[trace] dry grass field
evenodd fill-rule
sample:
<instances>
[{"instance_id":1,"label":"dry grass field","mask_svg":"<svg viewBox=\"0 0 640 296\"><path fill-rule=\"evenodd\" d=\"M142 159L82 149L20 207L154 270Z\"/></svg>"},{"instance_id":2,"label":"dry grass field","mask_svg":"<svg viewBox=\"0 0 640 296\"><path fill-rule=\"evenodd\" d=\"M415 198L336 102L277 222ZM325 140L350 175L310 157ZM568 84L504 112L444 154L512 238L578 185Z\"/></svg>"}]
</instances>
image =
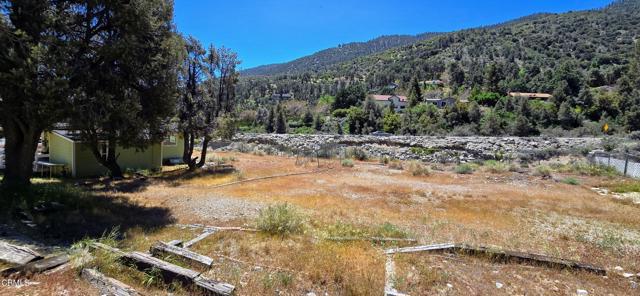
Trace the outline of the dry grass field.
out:
<instances>
[{"instance_id":1,"label":"dry grass field","mask_svg":"<svg viewBox=\"0 0 640 296\"><path fill-rule=\"evenodd\" d=\"M631 281L640 282L640 277L623 278L614 268L620 266L627 273L640 273L640 205L597 193L592 187L611 187L623 181L621 177L587 176L549 164L554 169L550 176L541 176L534 167L501 169L478 165L472 174L457 174L452 166L428 166L428 173L413 174L409 164L382 165L378 161L354 162L353 167L342 166L339 160L324 160L300 164L292 157L229 153L217 153L236 167L237 173L187 175L179 168L136 184L127 179L120 184L84 183L83 190L100 193L104 198L121 197L143 208L168 209L174 223L222 226L263 227L260 213L269 211L273 205L288 204L292 220L300 227L288 234L220 231L193 246L194 251L215 258L215 267L205 272L206 276L236 285L236 295L304 295L312 291L316 295L382 295L385 283L385 249L392 247L453 242L540 254L580 261L604 267L610 271L607 277L582 272L514 264L502 264L483 258L458 255L420 253L395 255L396 269L395 288L411 295L572 295L579 289L587 290L590 295L640 295L640 288L633 288ZM200 234L202 230L177 226L173 223L156 227L129 227L120 231L120 237L112 242L124 250L147 251L155 241L189 240ZM139 272L96 254L97 259L88 264L153 296L168 289L177 294L188 294L182 287L159 282L153 275ZM62 279L38 278L44 284L1 291L5 294L43 295L42 286L59 290L94 292L77 278L75 269L56 275ZM417 243L379 243L364 241L336 242L331 237L382 237L415 238ZM313 173L251 181L255 177L317 171ZM247 182L221 187L216 186L242 180ZM567 158L551 162L568 162Z\"/></svg>"}]
</instances>

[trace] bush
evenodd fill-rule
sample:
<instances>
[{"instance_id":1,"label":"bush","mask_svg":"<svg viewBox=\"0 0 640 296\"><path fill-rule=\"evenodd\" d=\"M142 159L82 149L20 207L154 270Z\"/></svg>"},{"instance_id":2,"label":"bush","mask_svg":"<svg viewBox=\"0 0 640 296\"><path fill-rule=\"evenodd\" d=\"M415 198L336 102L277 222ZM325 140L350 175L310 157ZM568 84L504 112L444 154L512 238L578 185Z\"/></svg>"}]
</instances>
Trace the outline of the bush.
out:
<instances>
[{"instance_id":1,"label":"bush","mask_svg":"<svg viewBox=\"0 0 640 296\"><path fill-rule=\"evenodd\" d=\"M511 167L505 163L496 161L494 160L489 160L484 162L484 170L491 173L504 173L508 171L511 171Z\"/></svg>"},{"instance_id":2,"label":"bush","mask_svg":"<svg viewBox=\"0 0 640 296\"><path fill-rule=\"evenodd\" d=\"M350 159L344 159L343 161L342 159L341 165L344 167L348 167L350 168L354 166L354 164L352 160Z\"/></svg>"},{"instance_id":3,"label":"bush","mask_svg":"<svg viewBox=\"0 0 640 296\"><path fill-rule=\"evenodd\" d=\"M605 165L598 164L594 164L583 161L575 161L567 164L557 165L556 170L563 173L570 173L577 174L585 176L598 176L611 177L619 175L619 173L614 167Z\"/></svg>"},{"instance_id":4,"label":"bush","mask_svg":"<svg viewBox=\"0 0 640 296\"><path fill-rule=\"evenodd\" d=\"M389 163L389 168L392 169L399 170L403 170L404 168L401 162L399 161L393 161Z\"/></svg>"},{"instance_id":5,"label":"bush","mask_svg":"<svg viewBox=\"0 0 640 296\"><path fill-rule=\"evenodd\" d=\"M461 174L471 174L474 172L474 168L469 164L462 164L457 166L456 167L454 171L456 172L454 173Z\"/></svg>"},{"instance_id":6,"label":"bush","mask_svg":"<svg viewBox=\"0 0 640 296\"><path fill-rule=\"evenodd\" d=\"M568 177L564 179L560 182L570 185L578 185L581 183L578 180L572 177Z\"/></svg>"},{"instance_id":7,"label":"bush","mask_svg":"<svg viewBox=\"0 0 640 296\"><path fill-rule=\"evenodd\" d=\"M349 148L348 150L347 148L346 154L347 158L353 158L360 161L364 161L368 159L368 156L365 151L359 148Z\"/></svg>"},{"instance_id":8,"label":"bush","mask_svg":"<svg viewBox=\"0 0 640 296\"><path fill-rule=\"evenodd\" d=\"M286 204L273 205L261 210L256 222L256 227L261 231L274 235L280 235L299 234L304 232L305 217L293 206L285 203Z\"/></svg>"},{"instance_id":9,"label":"bush","mask_svg":"<svg viewBox=\"0 0 640 296\"><path fill-rule=\"evenodd\" d=\"M534 174L534 175L543 177L544 178L550 178L552 175L552 170L550 167L545 165L541 165L541 166L536 167Z\"/></svg>"},{"instance_id":10,"label":"bush","mask_svg":"<svg viewBox=\"0 0 640 296\"><path fill-rule=\"evenodd\" d=\"M382 156L381 158L380 156L380 164L384 165L388 165L390 162L390 158L386 156Z\"/></svg>"},{"instance_id":11,"label":"bush","mask_svg":"<svg viewBox=\"0 0 640 296\"><path fill-rule=\"evenodd\" d=\"M408 164L407 170L414 176L427 176L431 173L429 169L421 163L417 161L413 161Z\"/></svg>"}]
</instances>

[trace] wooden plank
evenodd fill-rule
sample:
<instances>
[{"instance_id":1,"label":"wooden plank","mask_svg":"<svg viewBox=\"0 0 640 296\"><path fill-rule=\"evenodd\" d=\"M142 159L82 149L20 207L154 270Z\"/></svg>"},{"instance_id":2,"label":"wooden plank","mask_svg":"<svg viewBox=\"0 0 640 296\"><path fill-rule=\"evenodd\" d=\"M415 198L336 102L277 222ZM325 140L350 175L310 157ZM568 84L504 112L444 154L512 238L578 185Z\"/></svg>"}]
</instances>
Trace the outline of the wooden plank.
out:
<instances>
[{"instance_id":1,"label":"wooden plank","mask_svg":"<svg viewBox=\"0 0 640 296\"><path fill-rule=\"evenodd\" d=\"M395 248L389 249L385 251L385 254L406 253L418 252L429 251L433 251L452 250L457 245L453 243L446 243L444 244L440 244L421 246L410 247L400 248Z\"/></svg>"},{"instance_id":2,"label":"wooden plank","mask_svg":"<svg viewBox=\"0 0 640 296\"><path fill-rule=\"evenodd\" d=\"M141 295L129 286L115 279L107 277L103 274L93 269L88 269L86 268L82 270L81 276L92 285L98 289L101 295L126 296L132 296Z\"/></svg>"},{"instance_id":3,"label":"wooden plank","mask_svg":"<svg viewBox=\"0 0 640 296\"><path fill-rule=\"evenodd\" d=\"M224 296L233 295L235 288L233 285L216 281L200 276L194 280L194 282L197 290L202 293L206 295L217 295Z\"/></svg>"},{"instance_id":4,"label":"wooden plank","mask_svg":"<svg viewBox=\"0 0 640 296\"><path fill-rule=\"evenodd\" d=\"M215 233L217 231L207 230L195 238L189 241L184 243L183 246L185 249L190 247L196 243L202 240Z\"/></svg>"},{"instance_id":5,"label":"wooden plank","mask_svg":"<svg viewBox=\"0 0 640 296\"><path fill-rule=\"evenodd\" d=\"M184 246L183 245L183 241L181 240L173 240L168 242L167 241L167 245L175 246L180 247Z\"/></svg>"},{"instance_id":6,"label":"wooden plank","mask_svg":"<svg viewBox=\"0 0 640 296\"><path fill-rule=\"evenodd\" d=\"M166 244L162 242L158 242L150 248L150 253L157 257L165 255L174 255L193 264L202 266L206 268L210 268L213 264L213 259L209 257L196 253L186 249Z\"/></svg>"},{"instance_id":7,"label":"wooden plank","mask_svg":"<svg viewBox=\"0 0 640 296\"><path fill-rule=\"evenodd\" d=\"M46 271L57 267L67 263L70 261L68 255L64 254L62 255L56 256L36 261L31 262L25 265L20 266L8 269L3 271L1 275L6 276L11 275L16 273L21 274L28 274L41 273Z\"/></svg>"},{"instance_id":8,"label":"wooden plank","mask_svg":"<svg viewBox=\"0 0 640 296\"><path fill-rule=\"evenodd\" d=\"M18 246L3 242L0 242L0 261L4 261L10 263L19 265L23 265L35 260L42 259L43 256L27 247Z\"/></svg>"},{"instance_id":9,"label":"wooden plank","mask_svg":"<svg viewBox=\"0 0 640 296\"><path fill-rule=\"evenodd\" d=\"M168 283L177 280L188 285L192 284L196 277L198 277L201 273L178 266L153 257L148 254L146 254L139 252L132 252L127 254L123 258L124 260L134 264L138 269L145 270L154 268L160 271L160 273L165 282Z\"/></svg>"}]
</instances>

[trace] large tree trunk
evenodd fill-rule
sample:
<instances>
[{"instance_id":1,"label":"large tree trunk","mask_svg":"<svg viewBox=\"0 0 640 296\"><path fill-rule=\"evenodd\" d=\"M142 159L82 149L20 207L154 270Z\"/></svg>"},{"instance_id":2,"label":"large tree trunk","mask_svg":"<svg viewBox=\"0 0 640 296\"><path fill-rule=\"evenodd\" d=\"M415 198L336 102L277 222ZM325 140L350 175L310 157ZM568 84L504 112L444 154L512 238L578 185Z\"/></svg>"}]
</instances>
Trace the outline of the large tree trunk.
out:
<instances>
[{"instance_id":1,"label":"large tree trunk","mask_svg":"<svg viewBox=\"0 0 640 296\"><path fill-rule=\"evenodd\" d=\"M202 145L202 149L201 153L200 160L197 165L198 168L200 168L204 166L206 162L206 158L207 154L208 146L211 140L212 139L208 136L205 136Z\"/></svg>"},{"instance_id":2,"label":"large tree trunk","mask_svg":"<svg viewBox=\"0 0 640 296\"><path fill-rule=\"evenodd\" d=\"M22 124L13 119L7 119L4 123L4 132L6 137L5 150L5 175L2 184L4 188L11 187L28 186L33 172L33 163L38 144L38 140L43 130Z\"/></svg>"},{"instance_id":3,"label":"large tree trunk","mask_svg":"<svg viewBox=\"0 0 640 296\"><path fill-rule=\"evenodd\" d=\"M122 170L117 161L118 155L116 155L116 148L117 144L115 140L109 140L107 144L109 148L107 152L106 158L101 155L100 150L100 143L96 141L92 146L91 150L99 164L100 164L109 170L109 172L112 178L122 178L123 176Z\"/></svg>"},{"instance_id":4,"label":"large tree trunk","mask_svg":"<svg viewBox=\"0 0 640 296\"><path fill-rule=\"evenodd\" d=\"M194 133L186 132L183 133L184 139L184 143L183 162L188 165L190 171L191 170L195 170L197 167L197 162L198 158L193 158L192 155L193 155L195 135Z\"/></svg>"}]
</instances>

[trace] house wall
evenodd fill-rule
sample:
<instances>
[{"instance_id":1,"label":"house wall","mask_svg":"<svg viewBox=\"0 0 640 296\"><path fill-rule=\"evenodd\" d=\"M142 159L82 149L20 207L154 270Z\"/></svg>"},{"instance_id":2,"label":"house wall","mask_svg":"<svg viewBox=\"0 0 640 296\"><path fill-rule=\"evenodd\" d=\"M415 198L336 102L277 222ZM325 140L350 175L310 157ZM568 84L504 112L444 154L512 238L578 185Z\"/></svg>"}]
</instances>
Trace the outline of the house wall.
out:
<instances>
[{"instance_id":1,"label":"house wall","mask_svg":"<svg viewBox=\"0 0 640 296\"><path fill-rule=\"evenodd\" d=\"M162 145L162 160L165 160L173 158L181 158L183 157L184 147L184 137L180 135L181 136L176 136L176 145Z\"/></svg>"},{"instance_id":2,"label":"house wall","mask_svg":"<svg viewBox=\"0 0 640 296\"><path fill-rule=\"evenodd\" d=\"M45 138L47 139L49 148L49 161L53 163L61 164L65 164L66 166L64 169L67 174L71 175L73 167L73 148L74 144L72 141L57 134L49 132L45 134Z\"/></svg>"},{"instance_id":3,"label":"house wall","mask_svg":"<svg viewBox=\"0 0 640 296\"><path fill-rule=\"evenodd\" d=\"M117 156L119 153L118 162L122 170L131 169L137 170L140 169L146 169L150 170L159 169L162 167L161 148L161 144L155 144L144 150L137 152L135 148L130 148L126 149L118 147L115 151ZM90 149L85 145L81 143L76 143L76 155L75 159L76 163L76 175L73 177L83 177L100 176L108 174L108 170L98 163Z\"/></svg>"}]
</instances>

